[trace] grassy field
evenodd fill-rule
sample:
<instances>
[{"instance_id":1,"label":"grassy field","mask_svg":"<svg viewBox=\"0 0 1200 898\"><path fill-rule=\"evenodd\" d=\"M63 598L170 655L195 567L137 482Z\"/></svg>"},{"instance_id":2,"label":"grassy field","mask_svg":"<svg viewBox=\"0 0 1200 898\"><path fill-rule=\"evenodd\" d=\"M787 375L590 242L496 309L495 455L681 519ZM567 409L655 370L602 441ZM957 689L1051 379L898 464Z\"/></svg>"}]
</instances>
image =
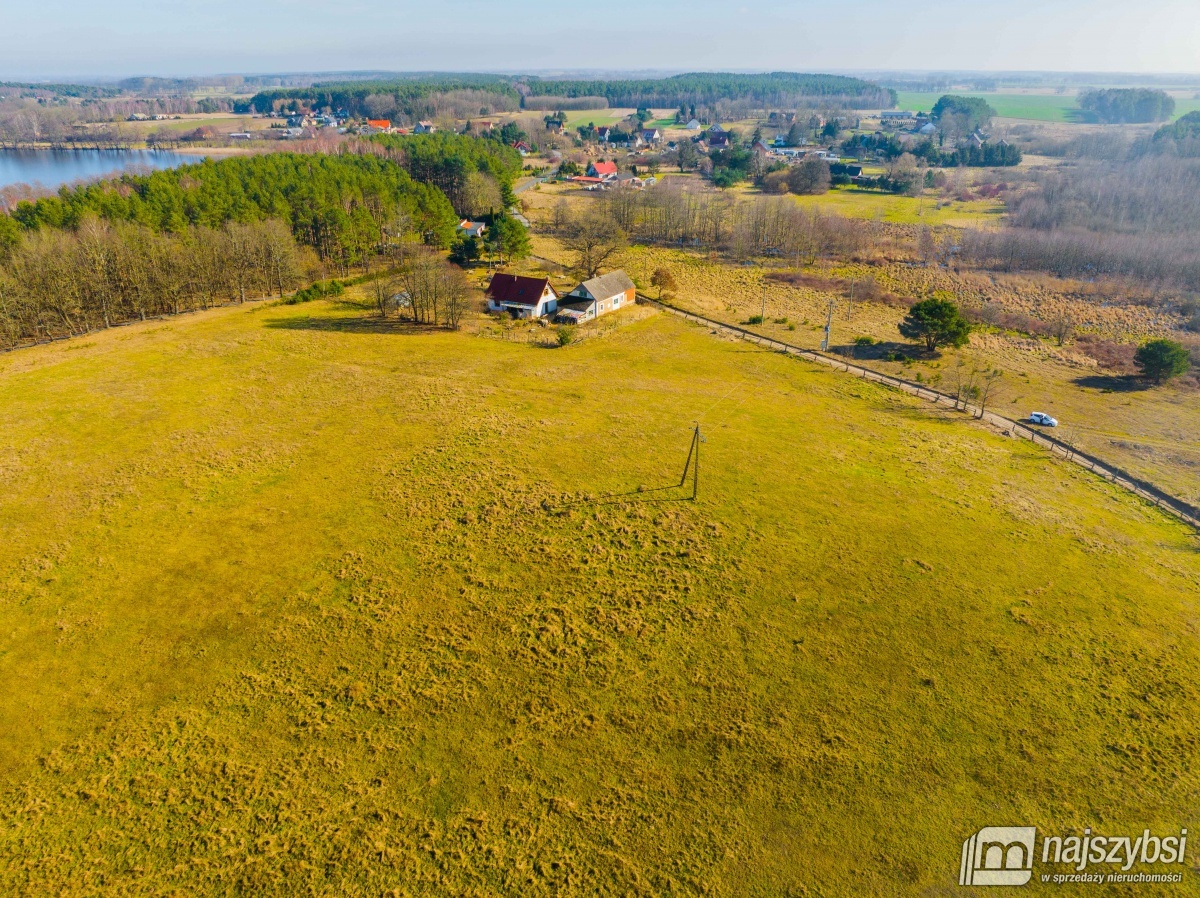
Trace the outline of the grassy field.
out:
<instances>
[{"instance_id":1,"label":"grassy field","mask_svg":"<svg viewBox=\"0 0 1200 898\"><path fill-rule=\"evenodd\" d=\"M913 224L975 226L992 222L998 223L1004 213L1004 203L999 200L948 201L931 197L921 198L890 194L851 187L840 187L818 195L794 197L795 201L803 205L826 209L849 217L875 219L900 224Z\"/></svg>"},{"instance_id":2,"label":"grassy field","mask_svg":"<svg viewBox=\"0 0 1200 898\"><path fill-rule=\"evenodd\" d=\"M1200 764L1195 732L1199 559L1193 537L1149 508L1037 450L940 415L909 399L655 315L560 350L482 335L421 332L372 319L358 306L237 307L0 356L0 679L0 894L727 895L907 895L955 893L962 839L982 825L1022 822L1054 832L1091 826L1118 833L1195 826ZM676 483L695 420L705 429L699 501L682 501Z\"/></svg>"},{"instance_id":3,"label":"grassy field","mask_svg":"<svg viewBox=\"0 0 1200 898\"><path fill-rule=\"evenodd\" d=\"M1055 122L1069 122L1078 120L1077 112L1078 108L1074 95L1032 94L1001 94L982 92L956 91L940 92L921 92L899 91L897 109L929 112L940 97L945 93L954 93L959 95L982 97L1003 117Z\"/></svg>"},{"instance_id":4,"label":"grassy field","mask_svg":"<svg viewBox=\"0 0 1200 898\"><path fill-rule=\"evenodd\" d=\"M1073 123L1082 121L1075 96L1071 94L1009 94L962 91L949 91L961 95L985 98L1001 117L1036 121ZM925 92L899 91L897 108L928 112L944 92ZM1193 97L1176 96L1175 118L1192 111L1200 110L1200 100Z\"/></svg>"},{"instance_id":5,"label":"grassy field","mask_svg":"<svg viewBox=\"0 0 1200 898\"><path fill-rule=\"evenodd\" d=\"M595 126L614 125L621 121L636 110L630 109L600 109L596 110L583 110L567 111L567 122L566 127L569 131L592 122Z\"/></svg>"}]
</instances>

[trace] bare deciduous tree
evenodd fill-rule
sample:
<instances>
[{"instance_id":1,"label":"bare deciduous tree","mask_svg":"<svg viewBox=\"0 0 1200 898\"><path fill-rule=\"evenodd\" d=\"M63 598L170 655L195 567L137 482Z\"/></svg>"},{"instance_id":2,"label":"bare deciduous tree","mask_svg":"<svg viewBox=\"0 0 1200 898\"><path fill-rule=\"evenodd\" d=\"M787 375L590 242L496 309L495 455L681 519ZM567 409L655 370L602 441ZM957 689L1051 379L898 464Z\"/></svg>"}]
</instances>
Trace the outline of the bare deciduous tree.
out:
<instances>
[{"instance_id":1,"label":"bare deciduous tree","mask_svg":"<svg viewBox=\"0 0 1200 898\"><path fill-rule=\"evenodd\" d=\"M595 277L606 263L626 249L628 237L612 218L597 210L592 210L574 222L563 242L567 249L575 255L577 269L587 278Z\"/></svg>"}]
</instances>

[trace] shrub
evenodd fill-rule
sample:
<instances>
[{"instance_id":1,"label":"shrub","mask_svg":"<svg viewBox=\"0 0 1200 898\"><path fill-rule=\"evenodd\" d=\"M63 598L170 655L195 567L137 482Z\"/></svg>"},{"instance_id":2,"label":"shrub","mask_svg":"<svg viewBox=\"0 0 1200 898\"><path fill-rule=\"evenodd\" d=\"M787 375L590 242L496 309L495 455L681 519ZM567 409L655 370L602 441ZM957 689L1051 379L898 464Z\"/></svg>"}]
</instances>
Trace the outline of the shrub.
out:
<instances>
[{"instance_id":1,"label":"shrub","mask_svg":"<svg viewBox=\"0 0 1200 898\"><path fill-rule=\"evenodd\" d=\"M1190 367L1191 361L1187 349L1179 343L1165 339L1155 339L1147 342L1137 349L1134 359L1143 376L1157 384L1186 373Z\"/></svg>"},{"instance_id":2,"label":"shrub","mask_svg":"<svg viewBox=\"0 0 1200 898\"><path fill-rule=\"evenodd\" d=\"M876 341L871 336L859 336L854 339L854 344L857 346L869 346L874 345Z\"/></svg>"},{"instance_id":3,"label":"shrub","mask_svg":"<svg viewBox=\"0 0 1200 898\"><path fill-rule=\"evenodd\" d=\"M559 347L564 347L570 344L574 341L576 334L575 326L565 325L559 327L556 334L557 342Z\"/></svg>"},{"instance_id":4,"label":"shrub","mask_svg":"<svg viewBox=\"0 0 1200 898\"><path fill-rule=\"evenodd\" d=\"M1076 339L1076 346L1088 356L1096 361L1100 367L1123 373L1131 372L1134 368L1134 359L1135 349L1132 345L1106 340L1094 334L1082 333Z\"/></svg>"},{"instance_id":5,"label":"shrub","mask_svg":"<svg viewBox=\"0 0 1200 898\"><path fill-rule=\"evenodd\" d=\"M754 315L747 318L746 324L753 325L760 325L763 323L764 319L762 315Z\"/></svg>"},{"instance_id":6,"label":"shrub","mask_svg":"<svg viewBox=\"0 0 1200 898\"><path fill-rule=\"evenodd\" d=\"M343 283L335 279L328 282L317 282L304 289L298 291L290 297L283 300L283 304L298 304L328 297L341 295L344 291Z\"/></svg>"}]
</instances>

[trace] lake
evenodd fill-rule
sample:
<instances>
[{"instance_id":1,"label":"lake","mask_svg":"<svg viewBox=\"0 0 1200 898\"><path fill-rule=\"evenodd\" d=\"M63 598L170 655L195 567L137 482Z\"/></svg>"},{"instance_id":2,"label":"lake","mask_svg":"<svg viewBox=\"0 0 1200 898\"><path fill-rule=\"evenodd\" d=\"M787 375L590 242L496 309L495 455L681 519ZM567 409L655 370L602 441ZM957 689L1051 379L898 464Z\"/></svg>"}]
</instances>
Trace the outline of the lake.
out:
<instances>
[{"instance_id":1,"label":"lake","mask_svg":"<svg viewBox=\"0 0 1200 898\"><path fill-rule=\"evenodd\" d=\"M0 189L17 184L29 184L52 189L81 180L91 180L132 170L164 169L201 161L203 156L195 154L184 154L166 150L56 150L0 149Z\"/></svg>"}]
</instances>

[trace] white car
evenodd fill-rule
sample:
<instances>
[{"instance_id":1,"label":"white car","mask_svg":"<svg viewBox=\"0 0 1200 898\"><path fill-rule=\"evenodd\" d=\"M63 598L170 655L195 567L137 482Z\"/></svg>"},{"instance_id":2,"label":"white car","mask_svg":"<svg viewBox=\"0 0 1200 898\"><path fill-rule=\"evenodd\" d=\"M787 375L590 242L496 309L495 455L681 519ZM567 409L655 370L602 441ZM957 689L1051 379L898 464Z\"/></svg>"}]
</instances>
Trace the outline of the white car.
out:
<instances>
[{"instance_id":1,"label":"white car","mask_svg":"<svg viewBox=\"0 0 1200 898\"><path fill-rule=\"evenodd\" d=\"M1049 427L1057 427L1058 423L1056 419L1047 414L1039 412L1034 412L1029 417L1030 423Z\"/></svg>"}]
</instances>

